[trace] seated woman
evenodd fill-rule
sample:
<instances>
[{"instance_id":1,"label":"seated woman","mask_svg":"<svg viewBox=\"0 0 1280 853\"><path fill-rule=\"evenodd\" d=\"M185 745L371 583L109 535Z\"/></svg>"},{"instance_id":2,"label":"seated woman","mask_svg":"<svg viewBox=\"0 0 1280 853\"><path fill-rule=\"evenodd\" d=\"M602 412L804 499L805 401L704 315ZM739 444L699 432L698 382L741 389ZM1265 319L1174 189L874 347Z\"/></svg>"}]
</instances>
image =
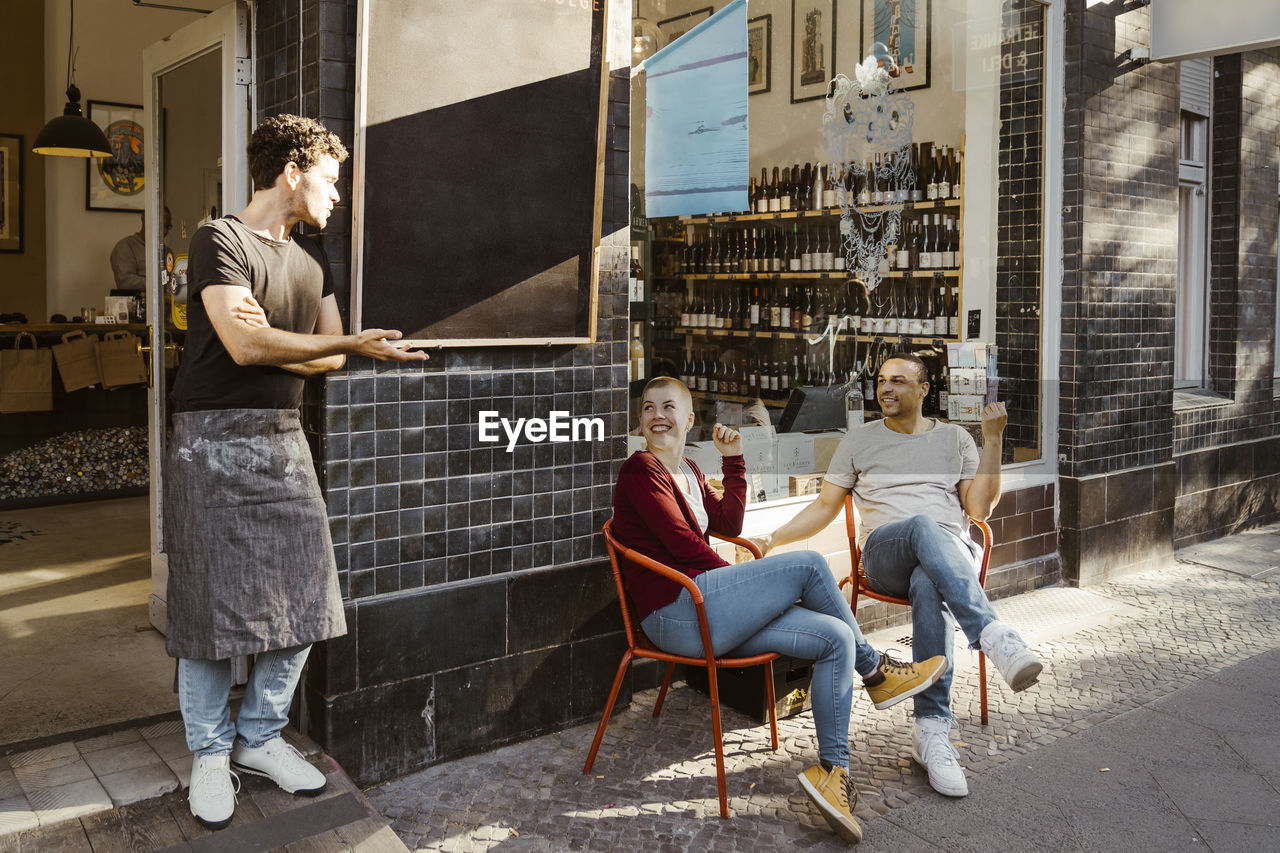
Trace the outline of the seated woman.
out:
<instances>
[{"instance_id":1,"label":"seated woman","mask_svg":"<svg viewBox=\"0 0 1280 853\"><path fill-rule=\"evenodd\" d=\"M855 669L876 708L887 708L931 686L947 669L943 655L912 665L876 652L865 640L823 556L813 551L791 552L730 566L708 545L706 530L738 536L743 524L746 487L741 435L716 423L712 440L722 455L724 497L711 490L696 465L682 456L687 436L694 423L691 395L685 385L671 377L659 377L646 384L641 401L640 425L649 449L634 453L622 466L614 495L614 534L622 544L688 575L703 593L714 655L752 655L771 651L815 662L811 694L821 763L802 772L799 783L833 829L848 842L859 841L863 831L853 816L848 781L849 744L848 733ZM667 652L689 656L704 656L695 607L689 592L678 584L643 568L623 563L624 579L648 639Z\"/></svg>"}]
</instances>

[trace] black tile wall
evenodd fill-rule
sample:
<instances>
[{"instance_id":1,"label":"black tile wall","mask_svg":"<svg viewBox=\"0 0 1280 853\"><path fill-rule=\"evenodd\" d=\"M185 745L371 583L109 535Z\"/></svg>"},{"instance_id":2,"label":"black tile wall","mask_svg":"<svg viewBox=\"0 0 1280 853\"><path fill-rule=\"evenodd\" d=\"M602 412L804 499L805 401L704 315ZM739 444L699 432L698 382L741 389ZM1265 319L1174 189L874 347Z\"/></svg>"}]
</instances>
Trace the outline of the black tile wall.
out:
<instances>
[{"instance_id":1,"label":"black tile wall","mask_svg":"<svg viewBox=\"0 0 1280 853\"><path fill-rule=\"evenodd\" d=\"M1217 57L1214 61L1214 112L1211 125L1210 296L1208 335L1208 387L1229 400L1229 404L1178 411L1175 422L1174 452L1189 453L1234 442L1255 440L1275 433L1280 422L1280 409L1274 400L1274 320L1276 288L1274 261L1278 225L1276 191L1280 154L1275 142L1280 124L1272 95L1280 85L1280 50L1274 49Z\"/></svg>"},{"instance_id":2,"label":"black tile wall","mask_svg":"<svg viewBox=\"0 0 1280 853\"><path fill-rule=\"evenodd\" d=\"M1002 68L1000 85L999 180L999 207L997 225L996 306L996 339L1001 382L1000 397L1006 402L1010 416L1004 447L1006 461L1012 461L1015 448L1038 448L1042 390L1041 357L1042 251L1044 138L1044 6L1033 0L1013 0L1002 5L1003 31L1021 36L1002 43Z\"/></svg>"},{"instance_id":3,"label":"black tile wall","mask_svg":"<svg viewBox=\"0 0 1280 853\"><path fill-rule=\"evenodd\" d=\"M1059 402L1059 473L1065 477L1081 478L1168 462L1172 451L1172 355L1177 262L1178 79L1176 63L1151 63L1140 67L1117 59L1129 47L1150 44L1150 9L1073 1L1066 4L1064 41L1066 54L1063 168L1063 266ZM1083 504L1064 508L1063 524L1075 527Z\"/></svg>"},{"instance_id":4,"label":"black tile wall","mask_svg":"<svg viewBox=\"0 0 1280 853\"><path fill-rule=\"evenodd\" d=\"M625 456L627 340L629 69L617 69L611 76L596 342L575 347L471 348L432 352L429 362L401 366L351 359L345 369L309 383L303 413L325 493L350 634L316 647L306 681L310 733L360 782L368 784L446 759L562 727L600 713L622 651L621 621L599 530L610 512L613 477ZM318 118L351 146L354 133L355 0L264 0L255 5L259 118L285 110ZM479 441L480 412L495 411L499 417L545 417L553 409L603 420L604 440L518 444L514 449ZM339 188L344 200L322 235L345 318L349 302L350 160Z\"/></svg>"}]
</instances>

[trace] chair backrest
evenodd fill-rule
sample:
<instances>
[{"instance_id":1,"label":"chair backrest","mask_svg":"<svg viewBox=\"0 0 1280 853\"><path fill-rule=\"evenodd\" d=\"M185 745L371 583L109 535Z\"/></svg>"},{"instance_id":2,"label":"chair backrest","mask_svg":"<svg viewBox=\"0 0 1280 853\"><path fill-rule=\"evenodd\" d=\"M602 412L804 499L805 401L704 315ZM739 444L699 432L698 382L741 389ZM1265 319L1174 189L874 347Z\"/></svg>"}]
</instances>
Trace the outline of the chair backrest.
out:
<instances>
[{"instance_id":1,"label":"chair backrest","mask_svg":"<svg viewBox=\"0 0 1280 853\"><path fill-rule=\"evenodd\" d=\"M636 648L639 631L639 619L634 605L626 591L619 557L622 547L613 536L613 519L609 518L603 526L603 532L620 603L627 640L630 647Z\"/></svg>"}]
</instances>

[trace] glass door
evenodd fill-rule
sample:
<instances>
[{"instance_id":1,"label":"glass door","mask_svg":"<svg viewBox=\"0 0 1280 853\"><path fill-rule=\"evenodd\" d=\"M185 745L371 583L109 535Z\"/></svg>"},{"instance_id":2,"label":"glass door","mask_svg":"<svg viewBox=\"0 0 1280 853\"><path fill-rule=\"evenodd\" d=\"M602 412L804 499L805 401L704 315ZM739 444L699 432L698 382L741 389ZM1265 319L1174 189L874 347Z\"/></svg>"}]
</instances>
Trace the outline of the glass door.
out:
<instances>
[{"instance_id":1,"label":"glass door","mask_svg":"<svg viewBox=\"0 0 1280 853\"><path fill-rule=\"evenodd\" d=\"M245 152L250 130L252 92L248 43L248 11L245 4L236 0L145 49L143 58L144 110L153 138L146 155L148 283L147 294L150 351L149 438L152 590L149 599L149 620L162 633L165 629L168 569L163 502L164 460L168 434L168 393L181 358L185 329L185 254L190 238L203 219L241 210L248 201L249 181ZM164 238L161 223L171 218L174 228Z\"/></svg>"}]
</instances>

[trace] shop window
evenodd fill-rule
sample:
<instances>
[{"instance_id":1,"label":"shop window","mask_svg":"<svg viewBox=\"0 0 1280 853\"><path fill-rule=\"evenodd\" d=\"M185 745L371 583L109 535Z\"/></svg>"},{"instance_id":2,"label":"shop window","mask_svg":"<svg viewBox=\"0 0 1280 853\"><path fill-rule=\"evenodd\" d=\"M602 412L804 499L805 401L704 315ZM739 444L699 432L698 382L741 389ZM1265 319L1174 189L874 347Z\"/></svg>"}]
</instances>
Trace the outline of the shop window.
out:
<instances>
[{"instance_id":1,"label":"shop window","mask_svg":"<svg viewBox=\"0 0 1280 853\"><path fill-rule=\"evenodd\" d=\"M633 209L644 226L645 307L633 304L633 316L643 320L646 378L665 372L686 379L702 408L701 424L767 422L776 432L772 469L765 469L752 496L773 499L815 489L846 422L879 417L871 383L881 359L897 350L916 352L931 368L926 413L974 427L985 397L967 382L975 375L953 370L948 359L971 357L980 343L994 356L992 392L1009 404L1006 463L1041 458L1042 251L1044 144L1044 6L1033 0L951 0L796 4L788 0L750 0L747 10L749 165L741 208L644 219L646 147L676 144L646 130L645 119L672 105L657 103L639 67L632 102ZM708 4L635 0L635 15L660 21ZM873 112L886 121L845 146L832 144L832 123L862 132ZM857 97L844 103L830 81L838 74L848 78ZM870 92L868 75L889 72L887 98Z\"/></svg>"},{"instance_id":2,"label":"shop window","mask_svg":"<svg viewBox=\"0 0 1280 853\"><path fill-rule=\"evenodd\" d=\"M1178 266L1175 311L1174 388L1197 388L1204 387L1208 328L1207 217L1208 128L1211 111L1211 66L1207 59L1180 62L1180 100Z\"/></svg>"}]
</instances>

